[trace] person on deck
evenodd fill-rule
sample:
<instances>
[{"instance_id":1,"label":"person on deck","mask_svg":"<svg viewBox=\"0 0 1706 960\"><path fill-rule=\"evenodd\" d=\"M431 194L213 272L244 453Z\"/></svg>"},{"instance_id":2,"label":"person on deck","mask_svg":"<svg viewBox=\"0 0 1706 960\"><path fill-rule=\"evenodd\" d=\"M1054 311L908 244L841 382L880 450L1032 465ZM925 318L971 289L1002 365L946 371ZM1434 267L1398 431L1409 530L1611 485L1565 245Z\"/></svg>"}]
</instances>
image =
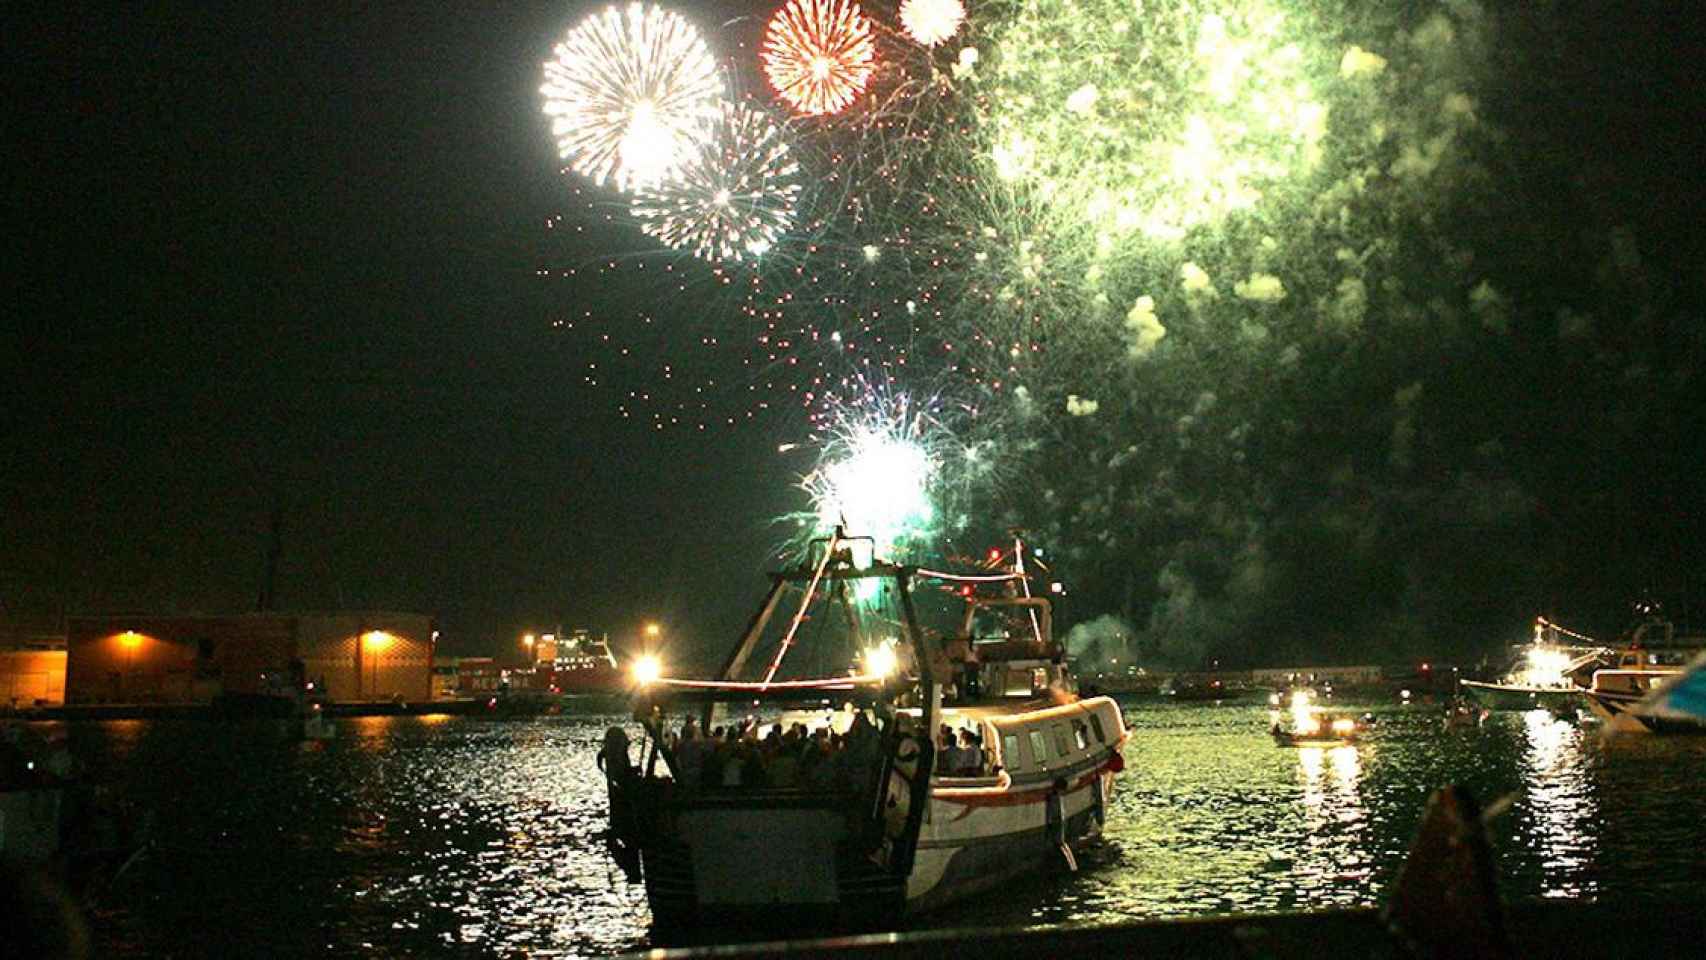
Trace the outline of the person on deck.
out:
<instances>
[{"instance_id":1,"label":"person on deck","mask_svg":"<svg viewBox=\"0 0 1706 960\"><path fill-rule=\"evenodd\" d=\"M595 762L608 779L620 783L632 778L636 772L628 753L629 739L625 731L619 727L613 726L607 729L602 745Z\"/></svg>"},{"instance_id":2,"label":"person on deck","mask_svg":"<svg viewBox=\"0 0 1706 960\"><path fill-rule=\"evenodd\" d=\"M683 727L678 745L675 751L675 759L679 768L677 772L681 785L696 789L702 784L703 768L708 742L700 737L698 728L694 720L690 718Z\"/></svg>"}]
</instances>

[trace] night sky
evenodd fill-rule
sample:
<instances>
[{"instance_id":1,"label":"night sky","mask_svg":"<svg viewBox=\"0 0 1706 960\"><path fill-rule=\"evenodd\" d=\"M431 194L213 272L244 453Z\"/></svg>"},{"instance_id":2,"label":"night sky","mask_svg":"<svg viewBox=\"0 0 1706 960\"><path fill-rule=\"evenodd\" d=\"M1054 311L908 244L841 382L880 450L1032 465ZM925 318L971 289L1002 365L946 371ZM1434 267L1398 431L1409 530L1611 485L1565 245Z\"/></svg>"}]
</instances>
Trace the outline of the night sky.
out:
<instances>
[{"instance_id":1,"label":"night sky","mask_svg":"<svg viewBox=\"0 0 1706 960\"><path fill-rule=\"evenodd\" d=\"M11 13L8 199L14 307L0 343L0 613L253 610L271 512L282 508L284 551L276 590L281 609L396 608L438 615L450 653L496 653L526 629L584 625L622 638L653 617L699 645L720 647L761 591L778 513L804 506L791 486L801 468L775 451L801 432L788 410L735 429L658 431L616 412L623 383L587 386L581 373L595 345L552 324L608 291L539 281L537 270L565 255L546 220L578 214L539 109L540 66L555 39L589 7L562 3L374 4L323 12L294 5L28 5ZM1574 477L1561 456L1541 503L1566 513L1573 537L1521 542L1550 571L1472 627L1521 631L1513 611L1541 606L1594 630L1615 631L1636 594L1650 586L1706 611L1702 383L1698 378L1703 216L1700 75L1683 9L1666 3L1506 4L1503 63L1523 81L1495 110L1518 141L1507 154L1513 191L1533 193L1537 235L1596 222L1632 224L1673 340L1682 382L1637 411L1652 445L1608 448L1588 441ZM1535 403L1537 434L1568 438L1572 426ZM1571 263L1517 264L1537 286Z\"/></svg>"}]
</instances>

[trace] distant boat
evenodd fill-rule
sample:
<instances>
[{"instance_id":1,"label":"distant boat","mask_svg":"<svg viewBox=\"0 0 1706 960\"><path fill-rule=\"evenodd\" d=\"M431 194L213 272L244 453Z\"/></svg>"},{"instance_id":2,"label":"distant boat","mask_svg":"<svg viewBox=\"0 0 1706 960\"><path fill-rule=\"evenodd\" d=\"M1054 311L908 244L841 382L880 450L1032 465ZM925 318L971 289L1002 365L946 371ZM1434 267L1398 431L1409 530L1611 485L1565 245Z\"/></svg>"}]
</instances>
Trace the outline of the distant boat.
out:
<instances>
[{"instance_id":1,"label":"distant boat","mask_svg":"<svg viewBox=\"0 0 1706 960\"><path fill-rule=\"evenodd\" d=\"M1290 722L1289 727L1283 723L1279 710L1271 711L1270 734L1277 745L1283 747L1331 747L1355 744L1363 731L1362 725L1351 716L1324 714L1316 704L1314 692L1300 688L1292 690L1285 703Z\"/></svg>"},{"instance_id":2,"label":"distant boat","mask_svg":"<svg viewBox=\"0 0 1706 960\"><path fill-rule=\"evenodd\" d=\"M1591 673L1596 667L1609 666L1616 660L1613 652L1587 636L1567 630L1541 617L1535 620L1533 640L1521 646L1513 668L1498 682L1465 680L1460 683L1462 694L1489 711L1548 709L1556 714L1574 707L1580 689L1588 684Z\"/></svg>"}]
</instances>

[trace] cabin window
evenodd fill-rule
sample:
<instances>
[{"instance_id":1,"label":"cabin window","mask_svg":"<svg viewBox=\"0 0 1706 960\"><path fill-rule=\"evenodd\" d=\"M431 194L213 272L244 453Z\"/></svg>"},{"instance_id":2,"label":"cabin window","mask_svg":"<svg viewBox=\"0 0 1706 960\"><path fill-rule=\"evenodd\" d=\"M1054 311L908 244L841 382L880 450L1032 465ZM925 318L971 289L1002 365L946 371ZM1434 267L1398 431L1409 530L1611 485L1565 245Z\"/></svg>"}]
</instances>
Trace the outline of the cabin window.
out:
<instances>
[{"instance_id":1,"label":"cabin window","mask_svg":"<svg viewBox=\"0 0 1706 960\"><path fill-rule=\"evenodd\" d=\"M1092 712L1089 716L1089 722L1098 743L1106 743L1106 739L1104 729L1098 715Z\"/></svg>"},{"instance_id":2,"label":"cabin window","mask_svg":"<svg viewBox=\"0 0 1706 960\"><path fill-rule=\"evenodd\" d=\"M1046 765L1046 741L1041 731L1031 730L1029 734L1032 755L1034 762L1039 765Z\"/></svg>"},{"instance_id":3,"label":"cabin window","mask_svg":"<svg viewBox=\"0 0 1706 960\"><path fill-rule=\"evenodd\" d=\"M1019 739L1017 734L1010 733L1002 735L1002 761L1010 771L1016 766L1023 764L1019 753Z\"/></svg>"},{"instance_id":4,"label":"cabin window","mask_svg":"<svg viewBox=\"0 0 1706 960\"><path fill-rule=\"evenodd\" d=\"M1057 724L1053 729L1057 751L1057 755L1063 758L1067 757L1071 751L1069 745L1068 737L1064 726Z\"/></svg>"},{"instance_id":5,"label":"cabin window","mask_svg":"<svg viewBox=\"0 0 1706 960\"><path fill-rule=\"evenodd\" d=\"M1088 731L1083 721L1073 721L1073 731L1078 750L1086 750L1089 746Z\"/></svg>"}]
</instances>

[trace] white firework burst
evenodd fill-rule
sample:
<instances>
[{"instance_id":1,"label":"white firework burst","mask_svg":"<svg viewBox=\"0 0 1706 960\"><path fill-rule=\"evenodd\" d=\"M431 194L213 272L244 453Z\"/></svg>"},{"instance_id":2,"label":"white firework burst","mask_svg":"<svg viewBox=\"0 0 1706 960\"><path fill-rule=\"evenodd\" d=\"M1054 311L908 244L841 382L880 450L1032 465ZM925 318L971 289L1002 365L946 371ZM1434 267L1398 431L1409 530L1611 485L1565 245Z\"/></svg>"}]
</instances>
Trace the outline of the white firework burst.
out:
<instances>
[{"instance_id":1,"label":"white firework burst","mask_svg":"<svg viewBox=\"0 0 1706 960\"><path fill-rule=\"evenodd\" d=\"M688 250L706 260L737 260L766 253L792 222L801 185L799 167L776 124L760 112L739 104L724 103L705 136L698 139L671 179L647 185L636 192L631 208L643 231L671 247Z\"/></svg>"},{"instance_id":2,"label":"white firework burst","mask_svg":"<svg viewBox=\"0 0 1706 960\"><path fill-rule=\"evenodd\" d=\"M962 0L902 0L898 13L903 28L916 42L927 47L936 45L952 37L959 29L965 18L965 10Z\"/></svg>"},{"instance_id":3,"label":"white firework burst","mask_svg":"<svg viewBox=\"0 0 1706 960\"><path fill-rule=\"evenodd\" d=\"M560 155L576 171L602 185L608 180L623 191L669 178L716 110L724 89L716 64L698 30L684 18L659 6L633 3L624 8L610 7L585 19L554 48L555 58L544 64L546 83L540 88Z\"/></svg>"}]
</instances>

